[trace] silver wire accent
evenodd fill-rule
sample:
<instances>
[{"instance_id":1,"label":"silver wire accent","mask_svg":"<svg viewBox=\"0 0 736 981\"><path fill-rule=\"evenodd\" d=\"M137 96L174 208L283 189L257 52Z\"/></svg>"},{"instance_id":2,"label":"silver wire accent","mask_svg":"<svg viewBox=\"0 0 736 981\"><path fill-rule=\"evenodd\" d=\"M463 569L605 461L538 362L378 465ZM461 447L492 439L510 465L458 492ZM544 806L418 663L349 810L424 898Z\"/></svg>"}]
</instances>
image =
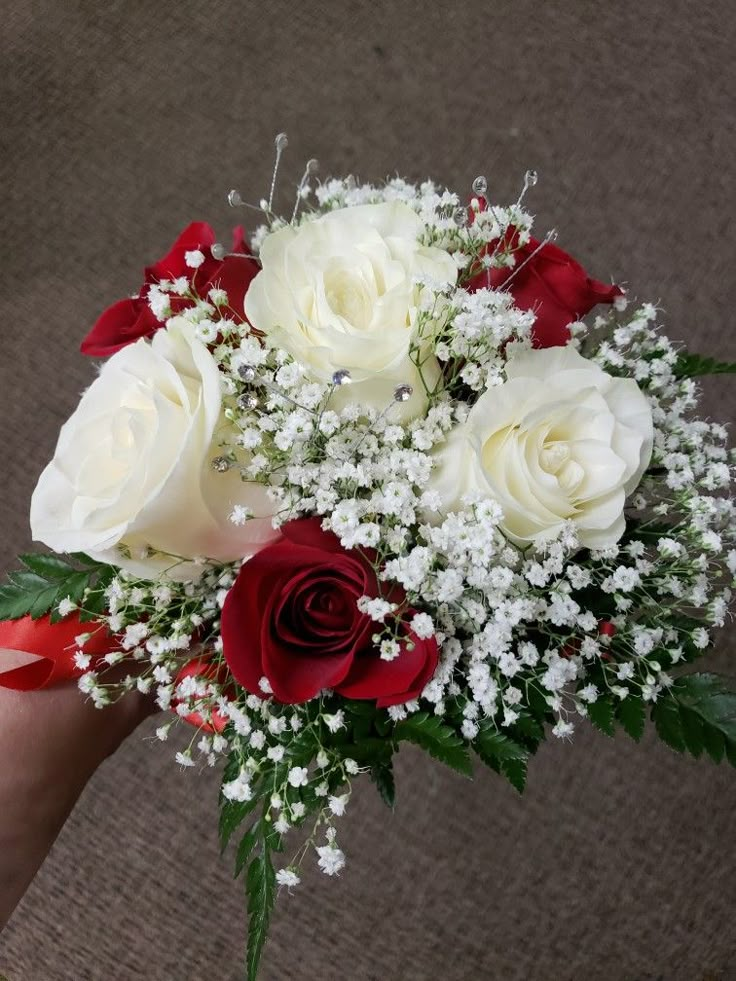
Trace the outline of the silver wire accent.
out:
<instances>
[{"instance_id":1,"label":"silver wire accent","mask_svg":"<svg viewBox=\"0 0 736 981\"><path fill-rule=\"evenodd\" d=\"M288 137L284 132L277 134L274 141L276 153L274 166L268 200L266 209L268 213L272 213L273 200L275 192L278 172L283 151L288 147Z\"/></svg>"},{"instance_id":2,"label":"silver wire accent","mask_svg":"<svg viewBox=\"0 0 736 981\"><path fill-rule=\"evenodd\" d=\"M556 240L558 236L557 230L552 229L539 244L529 256L519 265L515 268L511 274L505 281L501 287L502 292L506 290L509 284L524 267L548 244Z\"/></svg>"},{"instance_id":3,"label":"silver wire accent","mask_svg":"<svg viewBox=\"0 0 736 981\"><path fill-rule=\"evenodd\" d=\"M302 198L302 194L312 174L317 172L319 165L317 158L312 158L307 163L302 177L298 185L294 207L290 222L293 225L296 219Z\"/></svg>"}]
</instances>

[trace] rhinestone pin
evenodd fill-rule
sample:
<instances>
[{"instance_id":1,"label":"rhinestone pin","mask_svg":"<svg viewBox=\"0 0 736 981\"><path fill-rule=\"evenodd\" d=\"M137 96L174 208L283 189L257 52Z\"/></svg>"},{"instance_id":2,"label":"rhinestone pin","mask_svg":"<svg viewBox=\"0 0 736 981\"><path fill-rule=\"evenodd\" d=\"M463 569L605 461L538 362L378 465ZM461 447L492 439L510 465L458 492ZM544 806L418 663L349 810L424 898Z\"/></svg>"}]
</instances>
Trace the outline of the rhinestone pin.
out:
<instances>
[{"instance_id":1,"label":"rhinestone pin","mask_svg":"<svg viewBox=\"0 0 736 981\"><path fill-rule=\"evenodd\" d=\"M230 463L226 457L218 456L213 459L211 463L212 469L219 473L223 473L228 471L230 467Z\"/></svg>"},{"instance_id":2,"label":"rhinestone pin","mask_svg":"<svg viewBox=\"0 0 736 981\"><path fill-rule=\"evenodd\" d=\"M232 207L237 207L243 204L243 200L241 195L239 191L235 189L229 191L227 198L228 204Z\"/></svg>"},{"instance_id":3,"label":"rhinestone pin","mask_svg":"<svg viewBox=\"0 0 736 981\"><path fill-rule=\"evenodd\" d=\"M212 256L215 260L220 261L224 259L227 253L226 247L220 243L214 243L211 247L211 252Z\"/></svg>"},{"instance_id":4,"label":"rhinestone pin","mask_svg":"<svg viewBox=\"0 0 736 981\"><path fill-rule=\"evenodd\" d=\"M475 195L485 195L487 191L488 186L486 177L482 175L478 175L472 182L472 189Z\"/></svg>"},{"instance_id":5,"label":"rhinestone pin","mask_svg":"<svg viewBox=\"0 0 736 981\"><path fill-rule=\"evenodd\" d=\"M413 388L409 383L399 385L395 388L393 397L396 402L406 402L413 396Z\"/></svg>"},{"instance_id":6,"label":"rhinestone pin","mask_svg":"<svg viewBox=\"0 0 736 981\"><path fill-rule=\"evenodd\" d=\"M526 171L524 180L527 187L534 187L538 182L539 176L537 171L532 169Z\"/></svg>"},{"instance_id":7,"label":"rhinestone pin","mask_svg":"<svg viewBox=\"0 0 736 981\"><path fill-rule=\"evenodd\" d=\"M244 381L250 383L254 381L256 377L256 370L252 365L242 364L237 369L239 377Z\"/></svg>"},{"instance_id":8,"label":"rhinestone pin","mask_svg":"<svg viewBox=\"0 0 736 981\"><path fill-rule=\"evenodd\" d=\"M250 410L255 409L258 405L258 397L252 392L246 392L237 399L237 405L242 410Z\"/></svg>"},{"instance_id":9,"label":"rhinestone pin","mask_svg":"<svg viewBox=\"0 0 736 981\"><path fill-rule=\"evenodd\" d=\"M346 369L339 369L332 374L332 384L337 387L350 382L351 380L351 373Z\"/></svg>"}]
</instances>

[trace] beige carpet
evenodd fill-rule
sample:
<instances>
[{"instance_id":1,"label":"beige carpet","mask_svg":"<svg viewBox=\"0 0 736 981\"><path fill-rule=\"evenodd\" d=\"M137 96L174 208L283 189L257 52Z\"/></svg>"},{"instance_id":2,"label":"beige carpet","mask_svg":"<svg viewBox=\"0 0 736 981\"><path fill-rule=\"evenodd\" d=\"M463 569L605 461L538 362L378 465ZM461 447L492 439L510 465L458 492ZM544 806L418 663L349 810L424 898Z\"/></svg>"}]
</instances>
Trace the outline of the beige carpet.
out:
<instances>
[{"instance_id":1,"label":"beige carpet","mask_svg":"<svg viewBox=\"0 0 736 981\"><path fill-rule=\"evenodd\" d=\"M191 218L209 219L224 232L230 219L224 195L232 185L256 200L267 188L273 134L290 133L284 184L296 180L307 157L320 157L323 173L352 171L374 180L397 170L414 179L430 174L461 189L482 172L501 201L515 196L524 169L536 166L542 177L529 202L543 230L557 226L561 239L597 276L623 278L640 297L662 301L672 335L707 353L736 359L734 264L734 16L730 2L559 0L473 3L192 0L4 0L0 86L3 247L0 409L5 466L0 476L0 568L27 542L27 499L61 424L93 370L75 347L102 307L138 286L138 273ZM349 865L337 883L315 873L292 899L280 901L263 967L263 981L721 981L736 977L735 772L678 758L650 738L641 747L582 731L572 746L548 745L532 765L529 791L523 800L489 772L468 783L404 749L399 766L399 809L392 818L367 786L361 788L344 823ZM0 942L0 972L11 981L234 981L242 976L243 896L216 852L216 776L177 770L167 748L135 737L97 774ZM736 386L721 379L709 386L709 409L734 419ZM728 670L728 636L715 663Z\"/></svg>"}]
</instances>

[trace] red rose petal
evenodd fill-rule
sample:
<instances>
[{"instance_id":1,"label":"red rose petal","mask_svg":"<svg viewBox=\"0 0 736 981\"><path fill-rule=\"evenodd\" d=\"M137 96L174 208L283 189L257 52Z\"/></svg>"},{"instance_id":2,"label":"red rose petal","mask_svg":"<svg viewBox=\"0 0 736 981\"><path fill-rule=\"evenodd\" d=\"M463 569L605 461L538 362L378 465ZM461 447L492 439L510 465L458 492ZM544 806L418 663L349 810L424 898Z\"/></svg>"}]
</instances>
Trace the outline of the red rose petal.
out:
<instances>
[{"instance_id":1,"label":"red rose petal","mask_svg":"<svg viewBox=\"0 0 736 981\"><path fill-rule=\"evenodd\" d=\"M532 336L535 348L565 345L570 339L569 324L585 316L599 303L610 303L623 292L618 286L605 284L591 278L574 258L553 243L542 244L539 240L532 238L524 246L518 246L518 233L515 229L506 235L508 246L515 248L516 265L510 269L494 269L480 273L467 284L470 291L484 287L503 289L506 283L516 306L523 310L533 310L536 315ZM490 243L488 249L492 252L497 243Z\"/></svg>"},{"instance_id":2,"label":"red rose petal","mask_svg":"<svg viewBox=\"0 0 736 981\"><path fill-rule=\"evenodd\" d=\"M344 553L345 551L340 544L339 540L334 533L322 529L322 519L318 517L311 517L290 522L281 529L284 538L295 545L306 546L315 548L322 552L331 552Z\"/></svg>"},{"instance_id":3,"label":"red rose petal","mask_svg":"<svg viewBox=\"0 0 736 981\"><path fill-rule=\"evenodd\" d=\"M163 324L151 312L147 297L149 285L168 279L184 277L190 281L194 280L197 291L204 297L215 285L228 292L232 316L241 323L244 319L244 297L259 268L255 259L241 259L230 256L223 260L215 259L210 248L216 241L214 232L208 223L192 222L179 236L167 254L160 260L144 270L144 282L137 297L124 299L114 304L103 313L81 345L82 353L93 356L108 356L139 338L153 335ZM233 232L233 252L249 254L242 227L238 226ZM195 270L186 264L186 253L195 250L203 252L204 262ZM171 296L171 308L175 314L192 305L192 300Z\"/></svg>"},{"instance_id":4,"label":"red rose petal","mask_svg":"<svg viewBox=\"0 0 736 981\"><path fill-rule=\"evenodd\" d=\"M346 679L335 690L345 697L359 699L377 699L379 707L401 703L418 696L435 671L438 659L438 647L435 639L422 640L410 633L401 643L401 653L391 661L382 660L377 650L356 658ZM413 649L409 648L408 641L413 641Z\"/></svg>"},{"instance_id":5,"label":"red rose petal","mask_svg":"<svg viewBox=\"0 0 736 981\"><path fill-rule=\"evenodd\" d=\"M275 699L286 704L299 704L317 696L324 689L334 688L346 677L356 652L351 648L342 653L313 655L301 657L295 654L291 648L280 644L278 640L271 637L265 651L263 674L269 679Z\"/></svg>"},{"instance_id":6,"label":"red rose petal","mask_svg":"<svg viewBox=\"0 0 736 981\"><path fill-rule=\"evenodd\" d=\"M154 316L147 301L140 298L129 298L115 303L104 311L81 345L81 352L87 356L106 357L140 338L152 335L162 324Z\"/></svg>"},{"instance_id":7,"label":"red rose petal","mask_svg":"<svg viewBox=\"0 0 736 981\"><path fill-rule=\"evenodd\" d=\"M357 601L365 592L366 583L359 573L364 570L344 570L327 568L322 570L304 570L283 584L273 617L282 641L292 644L296 650L314 648L333 653L342 636L352 638L365 622L370 626L371 621L357 610ZM339 601L333 600L333 608L329 611L321 610L318 620L308 621L307 610L316 602L318 596L328 596L335 593L340 597ZM329 632L325 632L325 623L331 624ZM343 613L339 620L337 606ZM349 571L357 573L350 577Z\"/></svg>"},{"instance_id":8,"label":"red rose petal","mask_svg":"<svg viewBox=\"0 0 736 981\"><path fill-rule=\"evenodd\" d=\"M258 682L266 676L276 700L286 703L299 703L313 698L326 687L350 697L376 699L379 705L402 702L419 695L437 667L438 651L435 639L422 640L407 632L414 644L410 651L404 642L402 653L392 662L382 661L371 638L378 625L358 610L357 601L362 595L378 595L380 591L372 565L359 551L344 550L334 534L322 529L319 517L292 521L282 528L282 539L263 549L244 564L224 603L221 620L224 657L234 677L246 690L262 695ZM389 590L392 602L403 603L404 593L398 588Z\"/></svg>"},{"instance_id":9,"label":"red rose petal","mask_svg":"<svg viewBox=\"0 0 736 981\"><path fill-rule=\"evenodd\" d=\"M228 315L233 317L237 322L243 322L245 318L244 309L245 297L250 284L260 270L256 260L228 256L220 263L218 268L213 272L201 290L202 295L206 296L212 288L219 288L225 290L228 296Z\"/></svg>"},{"instance_id":10,"label":"red rose petal","mask_svg":"<svg viewBox=\"0 0 736 981\"><path fill-rule=\"evenodd\" d=\"M183 276L190 279L194 270L186 265L185 256L186 252L200 250L205 254L205 260L209 258L210 262L219 262L211 257L210 247L216 242L214 231L208 223L202 222L193 222L181 233L167 254L160 260L152 266L146 268L145 275L146 282L155 282L165 279L175 279ZM198 278L204 278L204 264L199 269Z\"/></svg>"}]
</instances>

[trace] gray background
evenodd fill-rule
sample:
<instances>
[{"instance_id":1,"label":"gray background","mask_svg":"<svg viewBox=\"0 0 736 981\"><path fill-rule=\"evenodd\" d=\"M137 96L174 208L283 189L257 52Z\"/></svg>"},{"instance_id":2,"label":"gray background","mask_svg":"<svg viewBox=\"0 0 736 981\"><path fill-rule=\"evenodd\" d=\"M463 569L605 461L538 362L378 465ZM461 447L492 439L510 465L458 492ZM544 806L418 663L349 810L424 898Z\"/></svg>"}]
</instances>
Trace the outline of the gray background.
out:
<instances>
[{"instance_id":1,"label":"gray background","mask_svg":"<svg viewBox=\"0 0 736 981\"><path fill-rule=\"evenodd\" d=\"M429 174L462 190L481 172L500 201L515 197L524 169L536 166L542 177L530 200L541 231L557 226L560 240L598 277L624 280L639 297L662 301L671 335L706 353L736 358L732 319L734 304L734 18L729 2L561 0L439 4L408 2L159 2L4 0L0 86L3 243L0 388L4 467L0 474L0 569L28 542L27 502L34 483L93 368L75 347L104 305L138 287L141 265L158 257L188 220L209 219L224 234L232 218L223 198L232 185L256 201L267 188L273 134L290 133L283 186L296 180L307 157L319 157L323 174L353 172L372 180L397 171L416 180ZM402 749L399 767L399 808L392 818L369 785L360 788L343 823L349 866L337 882L315 873L293 898L280 900L262 973L265 981L393 981L725 979L735 977L734 772L678 758L649 737L641 746L581 730L572 745L549 744L538 754L524 800L491 774L480 773L473 785ZM12 981L238 979L244 932L241 889L216 853L216 774L177 771L167 748L135 737L98 772L0 942L0 970ZM736 399L727 379L708 382L707 408L733 420ZM726 635L714 663L728 668Z\"/></svg>"}]
</instances>

